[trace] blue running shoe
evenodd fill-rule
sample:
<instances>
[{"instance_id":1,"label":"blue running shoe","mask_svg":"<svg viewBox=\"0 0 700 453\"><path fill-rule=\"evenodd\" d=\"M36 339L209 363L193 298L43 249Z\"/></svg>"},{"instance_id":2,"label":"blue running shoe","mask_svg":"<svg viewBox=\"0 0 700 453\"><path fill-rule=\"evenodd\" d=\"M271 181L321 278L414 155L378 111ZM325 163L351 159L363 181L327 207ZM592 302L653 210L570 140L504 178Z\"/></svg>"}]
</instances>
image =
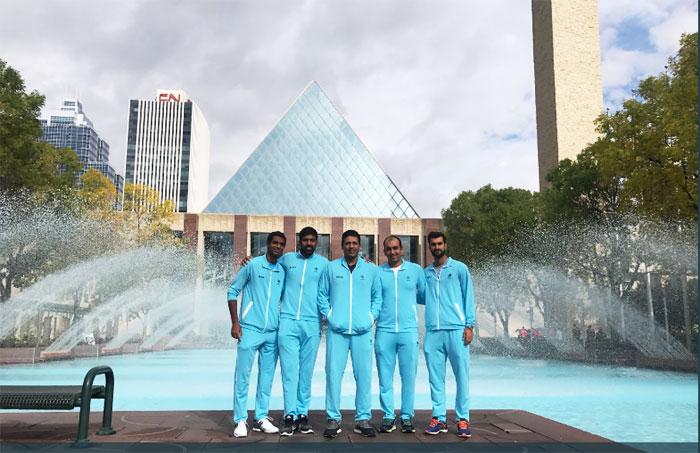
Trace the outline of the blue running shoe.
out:
<instances>
[{"instance_id":1,"label":"blue running shoe","mask_svg":"<svg viewBox=\"0 0 700 453\"><path fill-rule=\"evenodd\" d=\"M429 425L423 433L431 435L436 435L443 432L448 432L446 424L442 421L435 417L433 417Z\"/></svg>"}]
</instances>

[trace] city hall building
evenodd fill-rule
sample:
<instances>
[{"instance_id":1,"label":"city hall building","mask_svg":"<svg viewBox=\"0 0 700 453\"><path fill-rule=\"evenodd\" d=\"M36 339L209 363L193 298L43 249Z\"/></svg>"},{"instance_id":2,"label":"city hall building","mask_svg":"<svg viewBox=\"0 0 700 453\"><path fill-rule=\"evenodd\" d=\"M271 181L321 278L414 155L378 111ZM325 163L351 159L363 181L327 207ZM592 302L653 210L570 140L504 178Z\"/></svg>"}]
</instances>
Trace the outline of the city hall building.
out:
<instances>
[{"instance_id":1,"label":"city hall building","mask_svg":"<svg viewBox=\"0 0 700 453\"><path fill-rule=\"evenodd\" d=\"M177 213L172 228L188 239L190 246L212 263L221 263L220 272L227 275L231 262L248 255L255 256L264 254L267 234L275 230L283 231L287 237L287 251L296 250L296 232L308 224L319 231L318 253L332 260L342 256L341 235L346 229L356 229L361 235L362 253L378 264L386 261L380 244L389 233L401 236L406 259L423 265L431 261L425 245L428 232L441 229L441 219L422 219L390 178L380 167L372 155L316 82L311 82L236 172L200 213Z\"/></svg>"}]
</instances>

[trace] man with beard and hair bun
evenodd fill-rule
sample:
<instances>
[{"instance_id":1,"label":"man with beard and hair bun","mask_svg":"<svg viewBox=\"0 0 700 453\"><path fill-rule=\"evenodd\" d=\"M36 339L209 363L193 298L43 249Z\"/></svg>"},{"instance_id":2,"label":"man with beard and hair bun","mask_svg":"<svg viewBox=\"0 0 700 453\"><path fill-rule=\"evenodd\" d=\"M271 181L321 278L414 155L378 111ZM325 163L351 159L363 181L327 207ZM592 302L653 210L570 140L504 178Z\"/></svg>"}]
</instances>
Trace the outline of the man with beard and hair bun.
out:
<instances>
[{"instance_id":1,"label":"man with beard and hair bun","mask_svg":"<svg viewBox=\"0 0 700 453\"><path fill-rule=\"evenodd\" d=\"M308 413L311 395L311 383L321 336L321 320L317 302L319 281L328 264L328 259L315 253L319 233L308 225L299 232L299 251L287 253L279 261L286 272L284 292L282 298L278 341L284 400L284 425L279 434L283 436L291 436L296 431L305 434L310 434L314 431L308 420Z\"/></svg>"},{"instance_id":2,"label":"man with beard and hair bun","mask_svg":"<svg viewBox=\"0 0 700 453\"><path fill-rule=\"evenodd\" d=\"M455 409L457 417L457 436L467 438L472 437L469 422L469 346L473 338L473 328L476 322L473 284L468 267L463 263L446 256L447 242L443 232L431 232L428 236L428 245L435 261L424 269L427 283L425 302L425 320L426 330L424 344L424 352L429 375L432 405L432 420L425 430L426 434L435 435L448 431L446 423L445 381L446 361L450 360L456 383L456 396Z\"/></svg>"},{"instance_id":3,"label":"man with beard and hair bun","mask_svg":"<svg viewBox=\"0 0 700 453\"><path fill-rule=\"evenodd\" d=\"M234 382L234 437L246 437L248 433L247 424L247 402L250 372L256 355L258 353L258 378L256 394L254 431L261 431L265 433L276 433L280 430L272 424L268 416L269 400L273 378L278 356L277 339L277 332L279 321L279 304L285 280L285 271L278 262L284 251L286 237L282 232L276 231L268 234L266 255L251 259L247 266L241 268L228 289L228 306L232 323L231 336L238 341ZM238 300L241 293L240 302L240 320L238 314Z\"/></svg>"}]
</instances>

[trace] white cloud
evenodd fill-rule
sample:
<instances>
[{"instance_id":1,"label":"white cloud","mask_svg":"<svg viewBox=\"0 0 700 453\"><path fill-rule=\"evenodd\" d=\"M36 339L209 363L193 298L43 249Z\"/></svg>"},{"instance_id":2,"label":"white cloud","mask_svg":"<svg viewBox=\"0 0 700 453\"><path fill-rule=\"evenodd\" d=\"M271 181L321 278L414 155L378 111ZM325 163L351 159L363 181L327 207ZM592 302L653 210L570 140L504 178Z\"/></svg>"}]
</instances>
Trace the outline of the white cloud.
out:
<instances>
[{"instance_id":1,"label":"white cloud","mask_svg":"<svg viewBox=\"0 0 700 453\"><path fill-rule=\"evenodd\" d=\"M153 98L156 88L183 88L203 110L211 129L210 194L215 194L253 150L309 81L317 80L380 163L422 216L437 216L461 190L475 190L481 186L537 188L537 166L530 2L505 0L476 2L448 1L320 2L174 2L159 0L145 2L83 1L41 3L0 0L0 57L21 72L29 88L47 94L47 107L57 106L65 95L78 91L88 116L111 146L111 161L118 172L123 172L126 146L126 124L129 98ZM602 67L606 98L612 108L629 94L629 88L640 77L662 71L667 57L675 51L681 31L695 31L697 5L689 0L600 0ZM616 41L631 20L642 25L655 49L621 48Z\"/></svg>"}]
</instances>

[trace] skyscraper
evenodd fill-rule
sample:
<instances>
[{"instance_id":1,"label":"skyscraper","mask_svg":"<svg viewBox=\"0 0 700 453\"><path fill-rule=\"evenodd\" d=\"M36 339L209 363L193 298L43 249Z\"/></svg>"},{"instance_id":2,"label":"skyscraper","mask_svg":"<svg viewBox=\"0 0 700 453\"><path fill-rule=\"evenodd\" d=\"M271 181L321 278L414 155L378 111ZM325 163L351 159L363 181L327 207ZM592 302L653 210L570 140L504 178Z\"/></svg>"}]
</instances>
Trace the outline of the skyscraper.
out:
<instances>
[{"instance_id":1,"label":"skyscraper","mask_svg":"<svg viewBox=\"0 0 700 453\"><path fill-rule=\"evenodd\" d=\"M83 165L83 169L78 176L84 174L88 169L93 168L99 171L110 179L115 186L119 195L123 189L123 177L115 172L113 168L109 163L109 144L98 135L94 128L93 124L84 113L82 105L77 99L65 99L60 107L49 110L45 110L39 120L43 130L43 140L56 147L63 148L70 148L75 151Z\"/></svg>"},{"instance_id":2,"label":"skyscraper","mask_svg":"<svg viewBox=\"0 0 700 453\"><path fill-rule=\"evenodd\" d=\"M162 201L169 200L173 202L175 212L201 212L207 203L208 193L210 133L206 120L197 105L189 99L185 92L180 90L157 90L156 100L130 100L125 179L127 183L146 184L158 190Z\"/></svg>"}]
</instances>

